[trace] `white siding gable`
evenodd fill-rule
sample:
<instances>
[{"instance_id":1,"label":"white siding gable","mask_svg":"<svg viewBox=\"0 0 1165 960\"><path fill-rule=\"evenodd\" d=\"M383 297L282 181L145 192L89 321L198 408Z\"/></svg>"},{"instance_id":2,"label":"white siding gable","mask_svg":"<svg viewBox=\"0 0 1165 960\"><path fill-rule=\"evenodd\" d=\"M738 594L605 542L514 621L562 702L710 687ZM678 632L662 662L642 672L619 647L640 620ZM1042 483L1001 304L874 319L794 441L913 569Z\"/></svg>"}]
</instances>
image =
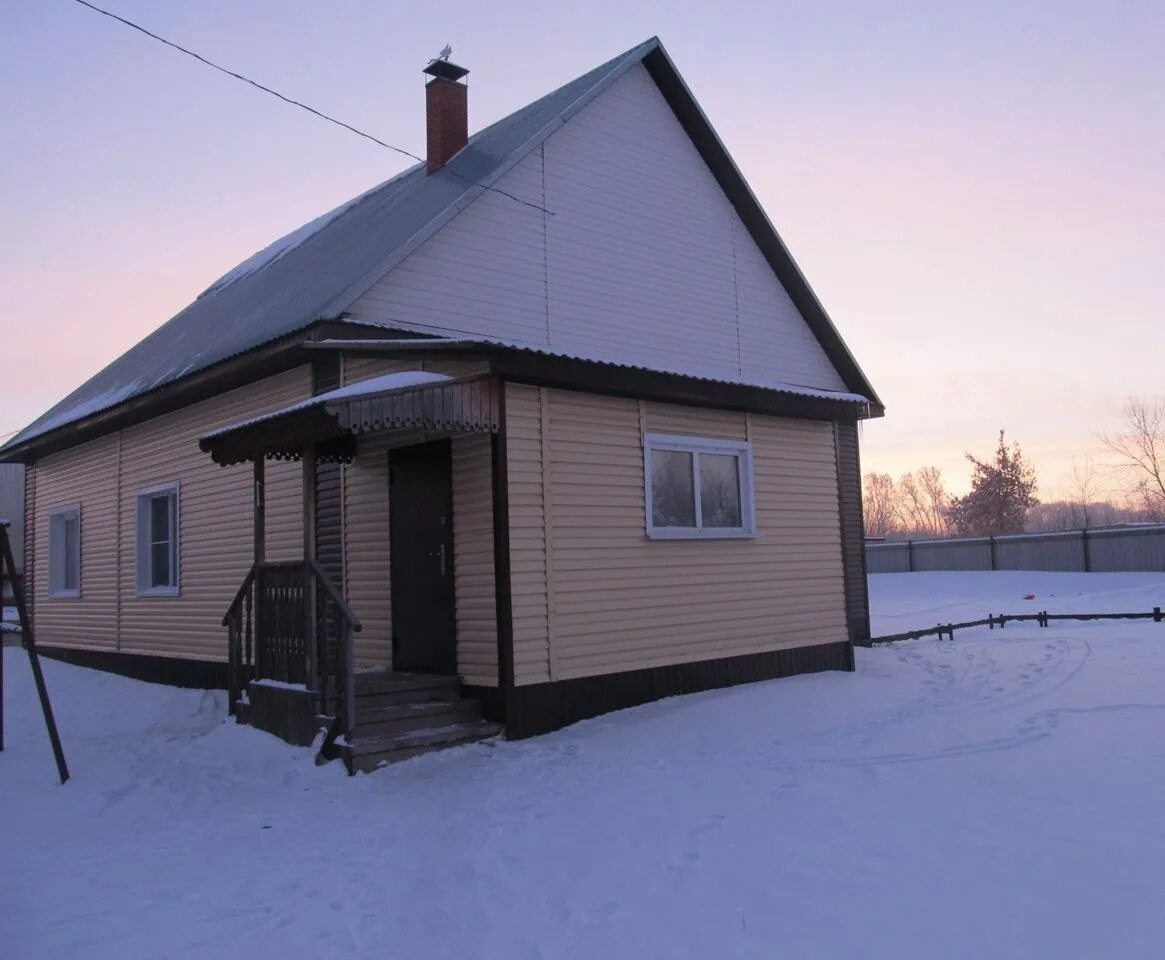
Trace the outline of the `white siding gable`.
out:
<instances>
[{"instance_id":1,"label":"white siding gable","mask_svg":"<svg viewBox=\"0 0 1165 960\"><path fill-rule=\"evenodd\" d=\"M436 333L463 333L519 341L565 353L664 370L760 384L783 383L842 390L845 386L644 67L638 64L500 179L497 188L547 208L545 212L487 191L358 300L349 311L355 318Z\"/></svg>"}]
</instances>

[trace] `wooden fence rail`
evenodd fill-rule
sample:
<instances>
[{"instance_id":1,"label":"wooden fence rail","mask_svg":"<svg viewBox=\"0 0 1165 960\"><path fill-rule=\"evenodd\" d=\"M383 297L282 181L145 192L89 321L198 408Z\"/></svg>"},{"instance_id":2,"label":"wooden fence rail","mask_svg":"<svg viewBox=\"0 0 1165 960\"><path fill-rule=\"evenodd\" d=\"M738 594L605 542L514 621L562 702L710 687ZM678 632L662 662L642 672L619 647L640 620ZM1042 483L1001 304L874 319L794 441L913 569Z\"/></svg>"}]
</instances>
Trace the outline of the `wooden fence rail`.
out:
<instances>
[{"instance_id":1,"label":"wooden fence rail","mask_svg":"<svg viewBox=\"0 0 1165 960\"><path fill-rule=\"evenodd\" d=\"M986 626L993 630L997 627L1003 630L1008 622L1034 622L1046 629L1051 621L1137 620L1144 619L1162 622L1165 617L1160 607L1155 607L1151 612L1051 614L1045 611L1028 614L990 614L984 619L954 623L938 624L935 627L870 638L867 642L857 644L867 647L921 638L934 635L941 640L944 636L953 642L955 630L967 628Z\"/></svg>"}]
</instances>

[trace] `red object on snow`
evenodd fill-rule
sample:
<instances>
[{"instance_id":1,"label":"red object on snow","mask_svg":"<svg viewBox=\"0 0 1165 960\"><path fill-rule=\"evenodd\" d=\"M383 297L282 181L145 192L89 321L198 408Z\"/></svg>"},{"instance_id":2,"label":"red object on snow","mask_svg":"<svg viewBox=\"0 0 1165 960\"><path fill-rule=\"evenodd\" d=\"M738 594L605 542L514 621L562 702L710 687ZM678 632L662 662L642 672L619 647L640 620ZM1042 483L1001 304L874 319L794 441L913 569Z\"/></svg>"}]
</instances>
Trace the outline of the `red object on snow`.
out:
<instances>
[{"instance_id":1,"label":"red object on snow","mask_svg":"<svg viewBox=\"0 0 1165 960\"><path fill-rule=\"evenodd\" d=\"M1028 594L1024 595L1023 599L1028 600L1032 600L1036 598L1036 596L1033 592Z\"/></svg>"}]
</instances>

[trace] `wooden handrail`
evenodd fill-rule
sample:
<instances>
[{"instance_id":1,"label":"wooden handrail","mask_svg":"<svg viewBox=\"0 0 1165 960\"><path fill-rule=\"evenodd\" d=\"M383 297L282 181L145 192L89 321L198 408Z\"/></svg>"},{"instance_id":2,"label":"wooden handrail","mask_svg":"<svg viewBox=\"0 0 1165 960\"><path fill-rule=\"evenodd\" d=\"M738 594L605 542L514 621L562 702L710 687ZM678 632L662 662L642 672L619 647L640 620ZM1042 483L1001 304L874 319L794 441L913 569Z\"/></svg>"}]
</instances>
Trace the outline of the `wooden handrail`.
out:
<instances>
[{"instance_id":1,"label":"wooden handrail","mask_svg":"<svg viewBox=\"0 0 1165 960\"><path fill-rule=\"evenodd\" d=\"M221 626L228 626L231 619L236 613L236 609L243 601L254 580L258 564L254 564L249 570L243 582L229 606L222 619Z\"/></svg>"},{"instance_id":2,"label":"wooden handrail","mask_svg":"<svg viewBox=\"0 0 1165 960\"><path fill-rule=\"evenodd\" d=\"M348 621L354 632L360 632L362 628L360 621L350 607L343 598L334 584L316 560L312 558L309 563L320 584L327 592L330 598Z\"/></svg>"}]
</instances>

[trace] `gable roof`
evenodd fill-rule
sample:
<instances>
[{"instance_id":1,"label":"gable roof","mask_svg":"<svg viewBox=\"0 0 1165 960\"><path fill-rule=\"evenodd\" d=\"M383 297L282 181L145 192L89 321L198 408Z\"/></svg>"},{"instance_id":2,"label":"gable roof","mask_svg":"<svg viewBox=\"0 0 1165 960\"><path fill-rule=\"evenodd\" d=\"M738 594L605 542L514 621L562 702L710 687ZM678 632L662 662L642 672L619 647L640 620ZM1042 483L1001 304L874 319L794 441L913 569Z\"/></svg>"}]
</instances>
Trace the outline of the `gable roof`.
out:
<instances>
[{"instance_id":1,"label":"gable roof","mask_svg":"<svg viewBox=\"0 0 1165 960\"><path fill-rule=\"evenodd\" d=\"M850 390L870 399L872 412L880 414L882 406L657 38L652 38L479 132L440 171L427 176L422 162L280 239L218 279L191 304L76 390L0 448L1 457L56 429L108 409L323 320L338 318L356 299L636 63L645 65Z\"/></svg>"}]
</instances>

